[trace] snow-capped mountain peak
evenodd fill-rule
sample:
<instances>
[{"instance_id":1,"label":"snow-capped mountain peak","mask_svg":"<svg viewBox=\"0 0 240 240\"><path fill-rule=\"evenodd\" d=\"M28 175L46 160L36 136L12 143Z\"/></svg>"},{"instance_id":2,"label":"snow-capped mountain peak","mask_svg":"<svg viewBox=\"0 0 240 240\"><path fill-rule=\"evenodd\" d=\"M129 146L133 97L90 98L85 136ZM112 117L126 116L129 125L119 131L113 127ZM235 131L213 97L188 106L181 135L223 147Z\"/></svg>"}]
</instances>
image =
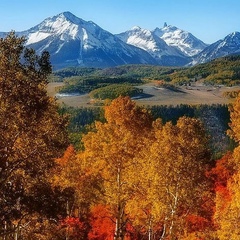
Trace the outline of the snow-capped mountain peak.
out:
<instances>
[{"instance_id":1,"label":"snow-capped mountain peak","mask_svg":"<svg viewBox=\"0 0 240 240\"><path fill-rule=\"evenodd\" d=\"M170 25L168 25L165 23L163 27L164 28L157 28L153 31L155 35L156 35L163 40L170 46L177 48L183 53L187 56L191 56L195 55L203 50L207 45L200 40L198 39L190 33L186 31L180 29L174 26Z\"/></svg>"},{"instance_id":2,"label":"snow-capped mountain peak","mask_svg":"<svg viewBox=\"0 0 240 240\"><path fill-rule=\"evenodd\" d=\"M67 11L68 12L63 12L58 15L58 16L63 18L64 19L76 24L78 24L82 22L83 20L77 17L73 14L72 13Z\"/></svg>"},{"instance_id":3,"label":"snow-capped mountain peak","mask_svg":"<svg viewBox=\"0 0 240 240\"><path fill-rule=\"evenodd\" d=\"M140 31L142 28L139 26L134 26L129 30L134 31Z\"/></svg>"},{"instance_id":4,"label":"snow-capped mountain peak","mask_svg":"<svg viewBox=\"0 0 240 240\"><path fill-rule=\"evenodd\" d=\"M79 29L78 25L81 24L85 24L83 20L78 18L69 12L64 12L52 17L48 18L38 25L32 28L28 31L29 33L28 38L27 45L35 43L45 39L46 38L53 34L61 35L61 39L64 40L75 39L78 37Z\"/></svg>"},{"instance_id":5,"label":"snow-capped mountain peak","mask_svg":"<svg viewBox=\"0 0 240 240\"><path fill-rule=\"evenodd\" d=\"M231 45L233 46L231 47L238 45L239 47L240 41L240 32L234 31L236 32L231 33L225 37L223 41L225 44L226 45L230 46Z\"/></svg>"},{"instance_id":6,"label":"snow-capped mountain peak","mask_svg":"<svg viewBox=\"0 0 240 240\"><path fill-rule=\"evenodd\" d=\"M171 25L167 25L167 24L165 21L163 28L162 28L163 33L166 32L172 32L177 30L181 30L176 27ZM160 30L161 30L161 29L157 28Z\"/></svg>"},{"instance_id":7,"label":"snow-capped mountain peak","mask_svg":"<svg viewBox=\"0 0 240 240\"><path fill-rule=\"evenodd\" d=\"M156 64L156 60L146 52L138 48L129 45L119 40L117 37L101 28L96 24L90 21L85 21L69 12L64 12L46 19L36 26L26 31L17 34L26 36L27 41L26 45L35 49L38 54L45 50L47 50L50 54L52 63L58 68L77 65L84 66L92 66L103 67L127 64L147 63Z\"/></svg>"},{"instance_id":8,"label":"snow-capped mountain peak","mask_svg":"<svg viewBox=\"0 0 240 240\"><path fill-rule=\"evenodd\" d=\"M154 58L161 59L161 63L168 59L167 63L171 65L169 62L176 64L176 62L183 64L190 60L189 59L203 50L207 45L200 40L195 37L190 33L186 31L180 29L174 26L164 23L164 26L161 28L156 28L155 30L151 31L142 28L138 26L134 27L128 31L115 35L123 41L134 46L139 47L146 51L150 53ZM169 60L171 55L172 59L173 60L169 61Z\"/></svg>"},{"instance_id":9,"label":"snow-capped mountain peak","mask_svg":"<svg viewBox=\"0 0 240 240\"><path fill-rule=\"evenodd\" d=\"M91 21L85 21L69 12L64 12L55 16L47 18L37 25L28 30L16 33L17 35L26 37L26 46L35 49L37 54L41 54L45 49L49 52L51 57L51 61L55 69L70 66L103 67L107 67L125 64L156 64L168 66L181 66L205 62L215 58L232 54L240 54L240 32L234 32L222 39L208 46L188 32L171 25L164 23L163 28L157 28L152 31L136 26L126 32L115 35L103 29ZM5 37L7 32L0 32L0 37Z\"/></svg>"},{"instance_id":10,"label":"snow-capped mountain peak","mask_svg":"<svg viewBox=\"0 0 240 240\"><path fill-rule=\"evenodd\" d=\"M171 46L168 46L164 40L160 38L153 32L149 30L145 29L142 28L138 26L134 26L134 27L127 31L116 35L117 37L128 44L138 47L146 51L157 60L160 64L171 65L177 64L178 66L176 59L182 64L186 60L186 56L183 55L178 49Z\"/></svg>"},{"instance_id":11,"label":"snow-capped mountain peak","mask_svg":"<svg viewBox=\"0 0 240 240\"><path fill-rule=\"evenodd\" d=\"M123 33L117 34L116 36L120 39L128 44L141 48L144 50L149 51L147 50L154 52L156 48L156 44L153 40L153 38L150 31L142 28L138 26L134 26L134 27L130 29L130 30Z\"/></svg>"},{"instance_id":12,"label":"snow-capped mountain peak","mask_svg":"<svg viewBox=\"0 0 240 240\"><path fill-rule=\"evenodd\" d=\"M201 52L198 55L194 56L194 58L191 64L192 65L193 65L210 61L216 58L226 56L232 54L240 54L240 32L233 32L225 37L224 39L219 40L216 42L212 44L207 47Z\"/></svg>"}]
</instances>

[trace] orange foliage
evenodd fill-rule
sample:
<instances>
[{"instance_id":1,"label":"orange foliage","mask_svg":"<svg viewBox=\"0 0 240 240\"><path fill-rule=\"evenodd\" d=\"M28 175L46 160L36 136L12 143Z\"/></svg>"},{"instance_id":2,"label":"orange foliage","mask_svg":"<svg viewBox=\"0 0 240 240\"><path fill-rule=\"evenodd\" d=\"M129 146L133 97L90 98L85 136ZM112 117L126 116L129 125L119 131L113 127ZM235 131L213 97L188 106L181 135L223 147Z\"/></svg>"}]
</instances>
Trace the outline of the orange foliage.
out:
<instances>
[{"instance_id":1,"label":"orange foliage","mask_svg":"<svg viewBox=\"0 0 240 240\"><path fill-rule=\"evenodd\" d=\"M212 180L213 180L215 188L215 191L222 191L224 186L225 187L227 186L227 182L233 174L234 173L233 168L230 163L230 159L232 158L232 153L229 152L226 154L220 159L216 162L216 166L213 168L208 172L207 171L207 176Z\"/></svg>"},{"instance_id":2,"label":"orange foliage","mask_svg":"<svg viewBox=\"0 0 240 240\"><path fill-rule=\"evenodd\" d=\"M82 239L85 234L86 228L85 224L82 222L81 222L79 218L71 217L67 217L61 221L61 228L65 228L67 232L67 235L73 239Z\"/></svg>"},{"instance_id":3,"label":"orange foliage","mask_svg":"<svg viewBox=\"0 0 240 240\"><path fill-rule=\"evenodd\" d=\"M112 219L112 215L111 217L110 211L107 206L105 206L100 204L95 206L94 206L91 211L91 215L90 224L92 228L88 235L88 239L91 240L112 240L114 235L115 225L114 221Z\"/></svg>"},{"instance_id":4,"label":"orange foliage","mask_svg":"<svg viewBox=\"0 0 240 240\"><path fill-rule=\"evenodd\" d=\"M187 218L187 225L190 233L191 232L202 231L209 225L209 221L203 217L195 215L188 215Z\"/></svg>"},{"instance_id":5,"label":"orange foliage","mask_svg":"<svg viewBox=\"0 0 240 240\"><path fill-rule=\"evenodd\" d=\"M146 109L140 107L136 105L137 104L133 101L132 101L130 97L120 97L112 101L111 105L105 107L105 116L108 123L113 123L120 126L124 127L131 131L138 130L142 128L151 128L152 124L152 120L151 115L147 113Z\"/></svg>"},{"instance_id":6,"label":"orange foliage","mask_svg":"<svg viewBox=\"0 0 240 240\"><path fill-rule=\"evenodd\" d=\"M126 234L124 239L127 240L137 240L141 237L141 233L137 232L135 228L129 223L127 223L126 226Z\"/></svg>"},{"instance_id":7,"label":"orange foliage","mask_svg":"<svg viewBox=\"0 0 240 240\"><path fill-rule=\"evenodd\" d=\"M218 202L218 206L219 205L221 209L225 209L229 204L231 200L231 193L227 187L222 186L218 186L216 189L216 193L218 194L218 198L221 199L221 202Z\"/></svg>"},{"instance_id":8,"label":"orange foliage","mask_svg":"<svg viewBox=\"0 0 240 240\"><path fill-rule=\"evenodd\" d=\"M91 240L112 240L114 236L115 226L115 220L111 214L109 209L107 206L99 204L99 205L94 206L91 211L91 215L90 222L91 228L92 228L88 235L88 239ZM138 236L137 233L134 228L130 223L126 223L126 234L124 239L127 240L138 240Z\"/></svg>"},{"instance_id":9,"label":"orange foliage","mask_svg":"<svg viewBox=\"0 0 240 240\"><path fill-rule=\"evenodd\" d=\"M72 145L68 146L68 147L64 153L63 157L56 159L55 162L59 164L61 166L66 166L69 161L71 158L76 156L75 150L73 146Z\"/></svg>"},{"instance_id":10,"label":"orange foliage","mask_svg":"<svg viewBox=\"0 0 240 240\"><path fill-rule=\"evenodd\" d=\"M215 218L217 214L218 215L228 207L231 201L231 193L229 189L228 188L228 181L230 180L234 173L233 167L231 163L232 154L233 153L229 152L222 157L222 158L217 161L215 167L213 168L208 172L207 171L207 175L213 182L214 186L214 190L216 194L215 203Z\"/></svg>"}]
</instances>

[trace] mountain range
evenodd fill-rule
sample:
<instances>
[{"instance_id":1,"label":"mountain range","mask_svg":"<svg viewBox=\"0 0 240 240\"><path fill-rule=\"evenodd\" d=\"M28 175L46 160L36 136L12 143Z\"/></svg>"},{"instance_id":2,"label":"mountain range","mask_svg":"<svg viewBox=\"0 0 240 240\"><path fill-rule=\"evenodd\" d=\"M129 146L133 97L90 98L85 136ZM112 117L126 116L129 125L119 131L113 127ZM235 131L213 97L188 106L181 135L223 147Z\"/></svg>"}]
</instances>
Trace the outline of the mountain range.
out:
<instances>
[{"instance_id":1,"label":"mountain range","mask_svg":"<svg viewBox=\"0 0 240 240\"><path fill-rule=\"evenodd\" d=\"M209 45L205 43L188 32L173 26L165 24L162 28L156 28L152 31L136 26L125 32L115 35L103 29L92 21L86 21L77 17L69 12L64 12L55 16L47 18L42 22L26 31L16 32L17 35L26 37L26 46L35 49L38 54L45 50L49 51L54 69L58 69L70 66L101 67L101 68L127 64L147 64L169 66L188 66L206 62L219 57L234 54L240 54L240 32L235 32L230 34L223 39ZM6 36L6 33L1 32L0 36Z\"/></svg>"}]
</instances>

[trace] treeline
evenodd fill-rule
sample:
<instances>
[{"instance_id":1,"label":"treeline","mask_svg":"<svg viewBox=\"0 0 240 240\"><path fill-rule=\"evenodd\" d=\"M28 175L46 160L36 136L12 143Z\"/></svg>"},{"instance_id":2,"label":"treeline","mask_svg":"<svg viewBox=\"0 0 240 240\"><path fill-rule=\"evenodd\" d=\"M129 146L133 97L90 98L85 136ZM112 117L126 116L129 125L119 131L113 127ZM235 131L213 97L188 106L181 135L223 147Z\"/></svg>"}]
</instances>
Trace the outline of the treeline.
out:
<instances>
[{"instance_id":1,"label":"treeline","mask_svg":"<svg viewBox=\"0 0 240 240\"><path fill-rule=\"evenodd\" d=\"M206 85L221 85L232 86L240 83L240 56L236 55L227 57L216 59L208 63L200 64L196 66L185 68L178 68L157 66L139 65L128 65L102 69L74 67L64 69L56 71L49 79L49 81L61 81L65 83L64 86L58 88L59 93L85 94L94 91L90 96L103 99L108 98L113 99L122 95L136 96L140 93L132 86L140 85L149 81L154 81L163 83L166 85L174 87L181 85L192 85L199 81ZM229 97L237 96L237 93L231 93L225 93ZM108 96L107 91L109 88L112 93Z\"/></svg>"},{"instance_id":2,"label":"treeline","mask_svg":"<svg viewBox=\"0 0 240 240\"><path fill-rule=\"evenodd\" d=\"M182 104L177 106L165 105L158 105L145 108L151 113L154 120L161 118L164 124L170 121L174 124L176 124L179 118L184 117L182 116L200 119L203 123L206 130L209 135L210 139L210 144L212 151L216 156L220 156L228 150L232 149L235 143L228 137L226 133L229 128L230 116L229 110L229 106L227 105L216 104L212 105L188 105ZM86 129L93 124L95 120L104 122L103 108L99 107L91 108L75 108L71 107L63 106L60 111L64 113L69 115L69 133L71 137L71 141L74 146L79 150L79 139L81 139L82 133L86 133Z\"/></svg>"},{"instance_id":3,"label":"treeline","mask_svg":"<svg viewBox=\"0 0 240 240\"><path fill-rule=\"evenodd\" d=\"M72 93L77 94L91 93L92 96L97 98L106 99L106 98L113 99L122 95L135 96L141 94L141 90L133 87L142 84L147 80L152 79L159 79L160 77L174 72L174 68L164 67L158 66L136 65L128 65L116 67L103 69L85 68L76 67L68 68L61 70L57 71L50 77L49 81L62 81L66 84L58 89L59 93ZM112 94L108 93L107 92L109 88Z\"/></svg>"},{"instance_id":4,"label":"treeline","mask_svg":"<svg viewBox=\"0 0 240 240\"><path fill-rule=\"evenodd\" d=\"M163 78L163 80L170 81L174 84L179 84L181 85L186 84L190 84L202 79L203 83L207 85L225 85L229 86L236 85L240 83L240 55L234 55L213 60L210 62L183 69L178 71Z\"/></svg>"},{"instance_id":5,"label":"treeline","mask_svg":"<svg viewBox=\"0 0 240 240\"><path fill-rule=\"evenodd\" d=\"M170 82L173 84L180 84L178 85L189 84L201 80L206 84L215 85L226 85L230 86L239 84L240 78L240 55L234 55L213 60L207 63L201 64L191 67L181 68L165 67L159 66L137 65L127 65L110 68L103 69L85 68L76 67L63 69L58 71L54 73L55 77L60 81L64 81L72 77L90 77L94 79L94 77L104 78L108 77L117 78L136 79L147 80L162 80L166 82Z\"/></svg>"},{"instance_id":6,"label":"treeline","mask_svg":"<svg viewBox=\"0 0 240 240\"><path fill-rule=\"evenodd\" d=\"M155 79L159 79L161 76L170 74L179 69L180 68L166 67L162 66L140 65L121 65L123 66L118 66L110 68L101 69L95 68L73 67L67 68L60 70L54 72L54 76L56 76L59 80L60 81L64 81L65 78L76 76L109 77L123 77L128 78Z\"/></svg>"},{"instance_id":7,"label":"treeline","mask_svg":"<svg viewBox=\"0 0 240 240\"><path fill-rule=\"evenodd\" d=\"M99 70L100 69L94 68L86 67L88 68L80 67L68 67L70 68L65 68L54 72L54 76L58 78L56 80L61 82L65 78L76 76L82 76L95 75L93 74ZM50 76L50 80L52 78L53 76Z\"/></svg>"},{"instance_id":8,"label":"treeline","mask_svg":"<svg viewBox=\"0 0 240 240\"><path fill-rule=\"evenodd\" d=\"M81 77L77 76L79 77L74 77L66 78L64 81L65 85L63 87L59 88L59 92L62 93L89 93L94 90L97 89L106 87L112 85L119 84L124 84L129 86L142 84L143 82L141 79L129 77L103 77L97 76L85 77Z\"/></svg>"},{"instance_id":9,"label":"treeline","mask_svg":"<svg viewBox=\"0 0 240 240\"><path fill-rule=\"evenodd\" d=\"M111 85L99 88L92 91L89 94L91 98L103 100L107 99L112 100L119 97L120 96L130 96L128 97L140 96L143 92L143 90L139 88L134 87L127 84L111 84Z\"/></svg>"},{"instance_id":10,"label":"treeline","mask_svg":"<svg viewBox=\"0 0 240 240\"><path fill-rule=\"evenodd\" d=\"M230 120L230 116L228 108L228 105L215 104L211 105L193 105L181 104L176 106L170 105L158 105L146 107L148 111L150 111L154 119L161 118L164 123L170 121L175 124L180 117L185 116L189 117L202 118L203 115L209 115L209 116L213 115L217 117L216 125L218 121L223 127L226 131L229 127L228 124ZM104 119L101 117L103 113L103 109L99 107L91 108L79 108L69 107L64 105L59 108L61 113L69 114L70 120L69 126L71 130L75 129L80 130L82 127L90 124L97 120Z\"/></svg>"}]
</instances>

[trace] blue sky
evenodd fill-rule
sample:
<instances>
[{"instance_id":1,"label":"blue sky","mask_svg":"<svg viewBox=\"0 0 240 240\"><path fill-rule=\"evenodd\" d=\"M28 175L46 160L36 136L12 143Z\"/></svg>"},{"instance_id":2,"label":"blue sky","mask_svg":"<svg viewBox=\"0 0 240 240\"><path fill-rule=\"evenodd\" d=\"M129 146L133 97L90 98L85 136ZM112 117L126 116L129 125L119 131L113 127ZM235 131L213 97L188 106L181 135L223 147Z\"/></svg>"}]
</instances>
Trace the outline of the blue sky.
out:
<instances>
[{"instance_id":1,"label":"blue sky","mask_svg":"<svg viewBox=\"0 0 240 240\"><path fill-rule=\"evenodd\" d=\"M240 0L38 0L0 0L0 31L8 31L12 30L19 31L26 30L38 24L46 18L65 11L69 11L81 18L87 21L93 21L104 29L113 33L119 33L128 30L136 25L151 30L157 27L162 27L164 22L190 32L198 38L207 43L212 43L223 38L228 34L235 31L240 31Z\"/></svg>"}]
</instances>

